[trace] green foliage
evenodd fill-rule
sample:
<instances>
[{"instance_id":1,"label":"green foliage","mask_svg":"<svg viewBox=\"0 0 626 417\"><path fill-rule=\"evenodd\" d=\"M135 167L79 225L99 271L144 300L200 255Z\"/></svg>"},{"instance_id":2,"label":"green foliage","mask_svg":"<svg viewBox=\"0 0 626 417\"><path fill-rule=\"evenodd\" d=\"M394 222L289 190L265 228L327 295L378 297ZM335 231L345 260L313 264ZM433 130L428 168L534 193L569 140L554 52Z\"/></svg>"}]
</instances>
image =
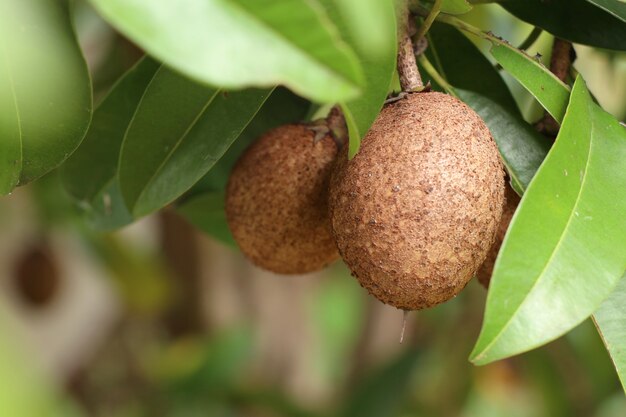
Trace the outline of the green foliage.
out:
<instances>
[{"instance_id":1,"label":"green foliage","mask_svg":"<svg viewBox=\"0 0 626 417\"><path fill-rule=\"evenodd\" d=\"M227 2L216 0L182 0L175 2L157 2L150 0L91 0L104 16L120 30L147 50L151 54L191 77L209 84L229 88L256 86L266 87L278 84L287 85L295 91L317 101L337 101L354 97L361 91L363 75L353 51L339 38L335 27L316 3L303 0L288 0L277 3L272 0L240 0Z\"/></svg>"},{"instance_id":2,"label":"green foliage","mask_svg":"<svg viewBox=\"0 0 626 417\"><path fill-rule=\"evenodd\" d=\"M126 204L133 216L138 217L148 214L170 203L190 188L213 166L243 130L272 91L254 89L232 92L202 86L163 67L155 75L145 92L128 127L121 150L119 166L120 187Z\"/></svg>"},{"instance_id":3,"label":"green foliage","mask_svg":"<svg viewBox=\"0 0 626 417\"><path fill-rule=\"evenodd\" d=\"M626 212L626 198L612 198L626 188L626 175L610 168L626 157L625 132L618 122L594 104L581 78L576 81L561 131L554 146L526 192L503 243L493 274L482 332L471 356L474 363L483 364L537 347L563 334L590 316L611 292L626 268L623 251L626 246L626 229L621 213Z\"/></svg>"},{"instance_id":4,"label":"green foliage","mask_svg":"<svg viewBox=\"0 0 626 417\"><path fill-rule=\"evenodd\" d=\"M361 95L357 98L342 102L342 109L349 130L350 142L350 155L354 156L359 148L360 142L367 132L379 113L388 94L393 76L395 72L397 51L396 20L393 1L387 0L371 0L358 2L342 0L322 0L330 17L335 21L342 35L354 49L362 62L365 76L365 86ZM339 5L343 3L355 3L352 8L360 11L360 15L366 16L360 19L344 7L336 7L335 3ZM369 38L374 45L381 44L378 49L367 43L362 41ZM373 36L363 37L363 32L372 32ZM367 22L372 22L374 30L366 26Z\"/></svg>"},{"instance_id":5,"label":"green foliage","mask_svg":"<svg viewBox=\"0 0 626 417\"><path fill-rule=\"evenodd\" d=\"M509 45L504 43L496 43L491 49L491 53L498 62L506 71L517 79L526 89L530 91L540 104L559 122L563 119L569 95L569 88L548 70L538 61L530 57L525 53L516 49Z\"/></svg>"},{"instance_id":6,"label":"green foliage","mask_svg":"<svg viewBox=\"0 0 626 417\"><path fill-rule=\"evenodd\" d=\"M626 51L626 30L624 30L624 18L626 14L626 5L616 0L591 1L587 0L553 0L549 1L537 0L506 0L501 3L503 7L517 17L534 25L538 26L559 37L574 42L609 49Z\"/></svg>"},{"instance_id":7,"label":"green foliage","mask_svg":"<svg viewBox=\"0 0 626 417\"><path fill-rule=\"evenodd\" d=\"M1 0L0 5L0 195L7 194L17 185L22 185L42 176L62 163L80 143L90 121L92 96L90 81L86 65L76 41L70 19L68 7L64 2L54 1L25 2L20 0Z\"/></svg>"},{"instance_id":8,"label":"green foliage","mask_svg":"<svg viewBox=\"0 0 626 417\"><path fill-rule=\"evenodd\" d=\"M594 314L594 320L599 330L603 340L611 356L625 391L626 391L626 305L626 275L621 278L617 287L610 296L600 307Z\"/></svg>"}]
</instances>

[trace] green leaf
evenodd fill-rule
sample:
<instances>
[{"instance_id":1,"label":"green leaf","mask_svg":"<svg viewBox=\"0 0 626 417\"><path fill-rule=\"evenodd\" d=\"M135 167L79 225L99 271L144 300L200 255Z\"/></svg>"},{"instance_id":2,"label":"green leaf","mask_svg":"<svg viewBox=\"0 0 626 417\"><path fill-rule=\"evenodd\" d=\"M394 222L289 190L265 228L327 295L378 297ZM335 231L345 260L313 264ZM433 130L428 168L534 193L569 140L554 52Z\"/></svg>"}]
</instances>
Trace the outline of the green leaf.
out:
<instances>
[{"instance_id":1,"label":"green leaf","mask_svg":"<svg viewBox=\"0 0 626 417\"><path fill-rule=\"evenodd\" d=\"M91 0L104 17L130 38L146 49L149 53L196 80L225 88L238 88L254 86L266 87L282 84L311 99L323 102L334 102L354 97L360 92L362 77L360 66L353 52L339 37L335 28L316 2L309 0L285 0L278 2L271 0L179 0L174 2L146 0Z\"/></svg>"},{"instance_id":2,"label":"green leaf","mask_svg":"<svg viewBox=\"0 0 626 417\"><path fill-rule=\"evenodd\" d=\"M491 53L501 66L511 75L518 80L559 123L563 120L568 101L570 91L568 86L561 81L538 61L532 58L523 52L507 44L501 43L493 45L491 49Z\"/></svg>"},{"instance_id":3,"label":"green leaf","mask_svg":"<svg viewBox=\"0 0 626 417\"><path fill-rule=\"evenodd\" d=\"M369 417L392 416L397 415L409 390L409 382L421 357L420 351L412 348L386 366L371 374L358 385L348 399L344 408L339 415L347 417L357 416L362 417Z\"/></svg>"},{"instance_id":4,"label":"green leaf","mask_svg":"<svg viewBox=\"0 0 626 417\"><path fill-rule=\"evenodd\" d=\"M446 14L459 15L467 13L472 10L472 6L465 0L443 0L441 6L441 12Z\"/></svg>"},{"instance_id":5,"label":"green leaf","mask_svg":"<svg viewBox=\"0 0 626 417\"><path fill-rule=\"evenodd\" d=\"M476 92L497 103L514 115L519 115L519 111L515 101L506 84L498 72L491 63L470 40L454 27L441 23L435 22L428 33L429 47L426 52L427 57L438 69L443 76L455 87Z\"/></svg>"},{"instance_id":6,"label":"green leaf","mask_svg":"<svg viewBox=\"0 0 626 417\"><path fill-rule=\"evenodd\" d=\"M233 238L227 223L224 208L224 194L221 192L210 192L192 198L182 203L177 209L189 222L204 232L216 238L229 246L236 247L236 244Z\"/></svg>"},{"instance_id":7,"label":"green leaf","mask_svg":"<svg viewBox=\"0 0 626 417\"><path fill-rule=\"evenodd\" d=\"M626 3L622 0L586 0L589 2L597 6L618 18L624 22L626 22Z\"/></svg>"},{"instance_id":8,"label":"green leaf","mask_svg":"<svg viewBox=\"0 0 626 417\"><path fill-rule=\"evenodd\" d=\"M570 330L591 315L611 292L626 269L626 223L622 220L626 209L626 172L622 169L626 154L626 133L621 125L593 102L582 79L578 78L575 83L565 118L556 142L527 190L513 219L496 263L487 300L485 318L479 339L471 355L471 360L477 364L484 364L532 349L556 338Z\"/></svg>"},{"instance_id":9,"label":"green leaf","mask_svg":"<svg viewBox=\"0 0 626 417\"><path fill-rule=\"evenodd\" d=\"M610 354L624 389L626 392L626 289L626 274L620 280L618 285L609 298L605 300L593 316L594 322Z\"/></svg>"},{"instance_id":10,"label":"green leaf","mask_svg":"<svg viewBox=\"0 0 626 417\"><path fill-rule=\"evenodd\" d=\"M221 192L225 190L229 175L236 162L244 150L260 136L269 130L285 124L301 122L306 118L310 106L309 102L296 95L284 88L276 88L249 124L224 155L198 183L184 196L188 198L209 192Z\"/></svg>"},{"instance_id":11,"label":"green leaf","mask_svg":"<svg viewBox=\"0 0 626 417\"><path fill-rule=\"evenodd\" d=\"M92 102L90 81L87 67L75 38L67 3L58 1L44 1L0 0L0 194L7 194L15 185L22 185L42 176L62 163L80 143L90 121Z\"/></svg>"},{"instance_id":12,"label":"green leaf","mask_svg":"<svg viewBox=\"0 0 626 417\"><path fill-rule=\"evenodd\" d=\"M66 162L61 169L64 186L73 197L85 204L91 204L93 199L116 177L120 150L124 136L134 113L148 85L161 65L149 57L145 57L126 73L112 88L95 111L91 125L81 145Z\"/></svg>"},{"instance_id":13,"label":"green leaf","mask_svg":"<svg viewBox=\"0 0 626 417\"><path fill-rule=\"evenodd\" d=\"M260 90L252 89L234 92L226 92L200 85L163 67L156 74L145 92L126 133L120 156L119 173L120 187L128 208L135 217L143 216L163 207L184 193L206 174L243 130L267 98L271 90Z\"/></svg>"},{"instance_id":14,"label":"green leaf","mask_svg":"<svg viewBox=\"0 0 626 417\"><path fill-rule=\"evenodd\" d=\"M365 77L365 87L363 93L358 98L340 103L348 127L350 140L349 144L351 157L357 152L362 138L365 136L381 110L390 88L396 66L397 44L397 32L394 2L389 0L321 0L328 14L338 27L343 38L347 40L357 53L363 65ZM363 33L369 33L367 37L363 38Z\"/></svg>"},{"instance_id":15,"label":"green leaf","mask_svg":"<svg viewBox=\"0 0 626 417\"><path fill-rule=\"evenodd\" d=\"M594 0L595 5L589 0L508 0L501 3L502 7L517 17L527 22L540 27L558 37L569 41L607 49L626 51L626 30L624 30L624 11L626 7L622 2L606 0L602 1Z\"/></svg>"},{"instance_id":16,"label":"green leaf","mask_svg":"<svg viewBox=\"0 0 626 417\"><path fill-rule=\"evenodd\" d=\"M498 104L488 98L473 92L457 89L456 91L460 98L477 112L486 123L497 144L505 166L510 177L511 186L520 196L524 192L545 158L550 148L549 142L519 116L512 114Z\"/></svg>"}]
</instances>

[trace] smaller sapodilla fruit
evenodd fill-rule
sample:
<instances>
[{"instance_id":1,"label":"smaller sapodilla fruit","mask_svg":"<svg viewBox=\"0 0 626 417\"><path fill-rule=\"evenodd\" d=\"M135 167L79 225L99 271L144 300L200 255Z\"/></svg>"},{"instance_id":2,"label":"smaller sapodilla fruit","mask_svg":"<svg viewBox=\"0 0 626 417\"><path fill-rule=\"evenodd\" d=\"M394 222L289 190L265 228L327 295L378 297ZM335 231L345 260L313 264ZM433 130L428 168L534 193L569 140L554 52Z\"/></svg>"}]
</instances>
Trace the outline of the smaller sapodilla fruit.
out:
<instances>
[{"instance_id":1,"label":"smaller sapodilla fruit","mask_svg":"<svg viewBox=\"0 0 626 417\"><path fill-rule=\"evenodd\" d=\"M479 269L476 274L478 281L486 288L488 289L496 259L500 250L502 243L514 214L520 201L520 198L516 192L507 184L505 188L505 202L503 212L496 236L495 240L489 251L485 260Z\"/></svg>"},{"instance_id":2,"label":"smaller sapodilla fruit","mask_svg":"<svg viewBox=\"0 0 626 417\"><path fill-rule=\"evenodd\" d=\"M423 309L447 301L463 289L483 262L494 240L503 209L504 173L497 147L486 125L479 115L458 99L442 93L410 93L407 97L386 105L363 141L357 154L349 161L345 151L339 158L331 180L329 203L332 228L341 256L361 285L383 302L405 310Z\"/></svg>"},{"instance_id":3,"label":"smaller sapodilla fruit","mask_svg":"<svg viewBox=\"0 0 626 417\"><path fill-rule=\"evenodd\" d=\"M226 192L226 213L229 226L234 238L244 255L259 267L279 274L301 274L319 270L336 260L339 256L331 232L327 203L329 183L333 165L338 153L338 145L325 125L312 126L301 124L290 124L273 129L262 136L245 151L231 173Z\"/></svg>"}]
</instances>

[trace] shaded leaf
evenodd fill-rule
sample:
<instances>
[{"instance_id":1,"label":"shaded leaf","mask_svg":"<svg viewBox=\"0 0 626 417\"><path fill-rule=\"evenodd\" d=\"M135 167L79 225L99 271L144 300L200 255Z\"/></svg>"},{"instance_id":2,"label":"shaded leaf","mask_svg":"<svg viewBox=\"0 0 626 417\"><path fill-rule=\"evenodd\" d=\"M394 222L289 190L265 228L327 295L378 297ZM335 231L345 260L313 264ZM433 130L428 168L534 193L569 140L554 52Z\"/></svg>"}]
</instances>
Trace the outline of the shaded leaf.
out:
<instances>
[{"instance_id":1,"label":"shaded leaf","mask_svg":"<svg viewBox=\"0 0 626 417\"><path fill-rule=\"evenodd\" d=\"M442 75L455 87L476 92L497 103L514 115L518 115L519 111L515 101L506 84L492 64L472 42L454 27L436 22L428 32L429 47L426 52L429 59L439 70Z\"/></svg>"},{"instance_id":2,"label":"shaded leaf","mask_svg":"<svg viewBox=\"0 0 626 417\"><path fill-rule=\"evenodd\" d=\"M126 73L112 88L95 111L91 125L83 141L80 146L62 167L62 178L65 187L72 196L85 204L89 204L116 177L120 150L125 133L144 92L160 66L157 62L146 56Z\"/></svg>"},{"instance_id":3,"label":"shaded leaf","mask_svg":"<svg viewBox=\"0 0 626 417\"><path fill-rule=\"evenodd\" d=\"M557 140L524 196L513 219L494 268L482 330L471 357L472 362L483 364L535 348L562 335L591 315L613 289L626 268L626 225L623 221L623 215L626 211L626 197L621 191L626 189L626 172L621 168L626 156L626 133L617 121L594 104L582 79L577 78L567 112Z\"/></svg>"},{"instance_id":4,"label":"shaded leaf","mask_svg":"<svg viewBox=\"0 0 626 417\"><path fill-rule=\"evenodd\" d=\"M331 22L315 2L303 0L286 0L279 2L271 0L181 0L174 2L158 2L151 0L91 0L98 10L121 31L152 54L183 73L200 81L226 88L237 88L283 84L303 95L318 101L333 102L356 96L362 84L362 72L354 54L340 38Z\"/></svg>"},{"instance_id":5,"label":"shaded leaf","mask_svg":"<svg viewBox=\"0 0 626 417\"><path fill-rule=\"evenodd\" d=\"M626 289L626 275L624 275L618 285L609 298L604 301L593 317L595 323L615 366L623 387L626 392Z\"/></svg>"},{"instance_id":6,"label":"shaded leaf","mask_svg":"<svg viewBox=\"0 0 626 417\"><path fill-rule=\"evenodd\" d=\"M243 130L267 98L271 90L259 90L253 89L227 93L213 88L202 86L163 67L156 74L147 89L128 128L121 150L119 170L120 189L130 212L137 218L159 209L168 204L184 193L206 174Z\"/></svg>"},{"instance_id":7,"label":"shaded leaf","mask_svg":"<svg viewBox=\"0 0 626 417\"><path fill-rule=\"evenodd\" d=\"M224 194L221 192L209 192L197 196L187 200L177 207L178 212L184 216L189 222L202 231L216 238L229 246L236 247L236 244L228 226L224 209Z\"/></svg>"},{"instance_id":8,"label":"shaded leaf","mask_svg":"<svg viewBox=\"0 0 626 417\"><path fill-rule=\"evenodd\" d=\"M564 116L568 101L569 93L569 87L561 81L538 61L530 57L523 52L507 44L495 44L491 49L491 53L498 62L506 71L520 82L556 120L557 122L561 122Z\"/></svg>"},{"instance_id":9,"label":"shaded leaf","mask_svg":"<svg viewBox=\"0 0 626 417\"><path fill-rule=\"evenodd\" d=\"M616 0L586 0L599 7L618 18L624 22L626 22L626 3L622 1Z\"/></svg>"},{"instance_id":10,"label":"shaded leaf","mask_svg":"<svg viewBox=\"0 0 626 417\"><path fill-rule=\"evenodd\" d=\"M497 144L505 166L510 177L511 186L520 196L524 192L545 158L550 148L548 141L518 115L513 115L496 103L485 97L473 92L456 89L457 93L461 99L480 115L487 125Z\"/></svg>"},{"instance_id":11,"label":"shaded leaf","mask_svg":"<svg viewBox=\"0 0 626 417\"><path fill-rule=\"evenodd\" d=\"M594 1L599 7L586 0L508 0L501 3L503 7L517 17L527 22L540 27L558 37L574 42L607 49L626 50L626 31L624 27L623 15L625 6L616 1ZM606 11L611 5L611 13Z\"/></svg>"},{"instance_id":12,"label":"shaded leaf","mask_svg":"<svg viewBox=\"0 0 626 417\"><path fill-rule=\"evenodd\" d=\"M27 2L20 0L1 0L0 5L0 194L5 194L18 184L22 185L42 176L63 162L80 143L89 124L92 104L90 80L86 65L74 36L67 3L58 1Z\"/></svg>"}]
</instances>

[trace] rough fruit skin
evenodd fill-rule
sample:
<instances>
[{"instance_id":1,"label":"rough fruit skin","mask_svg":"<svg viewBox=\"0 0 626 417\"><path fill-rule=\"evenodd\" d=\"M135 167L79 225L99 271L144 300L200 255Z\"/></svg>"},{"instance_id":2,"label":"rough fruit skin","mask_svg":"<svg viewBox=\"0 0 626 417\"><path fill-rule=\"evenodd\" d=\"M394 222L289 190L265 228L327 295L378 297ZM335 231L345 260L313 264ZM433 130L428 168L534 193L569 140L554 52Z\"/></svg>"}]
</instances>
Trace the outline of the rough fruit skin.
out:
<instances>
[{"instance_id":1,"label":"rough fruit skin","mask_svg":"<svg viewBox=\"0 0 626 417\"><path fill-rule=\"evenodd\" d=\"M282 274L301 274L321 269L339 257L331 232L327 205L329 180L338 151L335 141L328 135L316 140L314 131L305 125L293 124L279 127L268 132L247 149L235 166L228 182L226 194L226 210L227 220L232 233L242 252L256 265L267 270Z\"/></svg>"},{"instance_id":2,"label":"rough fruit skin","mask_svg":"<svg viewBox=\"0 0 626 417\"><path fill-rule=\"evenodd\" d=\"M488 289L497 256L510 223L520 201L520 198L517 194L508 184L505 188L505 200L504 209L498 229L495 241L491 247L484 262L476 273L477 278L482 285Z\"/></svg>"},{"instance_id":3,"label":"rough fruit skin","mask_svg":"<svg viewBox=\"0 0 626 417\"><path fill-rule=\"evenodd\" d=\"M504 173L497 148L486 125L476 113L456 98L440 93L414 93L385 107L364 139L356 156L350 162L342 151L331 180L329 206L333 231L340 254L362 286L383 302L405 310L427 308L448 300L461 291L482 263L493 242L502 213L504 188Z\"/></svg>"}]
</instances>

